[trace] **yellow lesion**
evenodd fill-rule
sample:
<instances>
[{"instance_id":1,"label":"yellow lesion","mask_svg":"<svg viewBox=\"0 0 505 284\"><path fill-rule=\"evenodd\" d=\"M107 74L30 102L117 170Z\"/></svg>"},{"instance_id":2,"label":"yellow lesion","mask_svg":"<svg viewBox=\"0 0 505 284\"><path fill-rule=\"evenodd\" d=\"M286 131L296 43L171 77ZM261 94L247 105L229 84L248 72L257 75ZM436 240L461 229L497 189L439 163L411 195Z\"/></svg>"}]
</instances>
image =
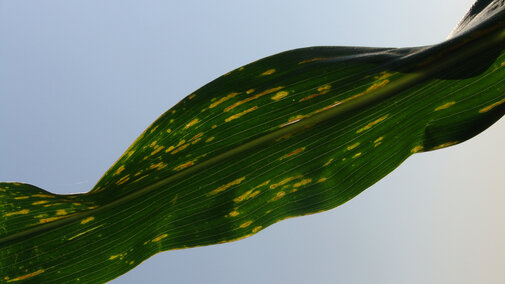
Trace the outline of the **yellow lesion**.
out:
<instances>
[{"instance_id":1,"label":"yellow lesion","mask_svg":"<svg viewBox=\"0 0 505 284\"><path fill-rule=\"evenodd\" d=\"M189 144L185 144L183 145L182 145L177 148L170 153L173 155L185 149L189 146Z\"/></svg>"},{"instance_id":2,"label":"yellow lesion","mask_svg":"<svg viewBox=\"0 0 505 284\"><path fill-rule=\"evenodd\" d=\"M127 175L123 177L115 183L118 184L116 185L120 185L123 184L129 180L130 179L129 175Z\"/></svg>"},{"instance_id":3,"label":"yellow lesion","mask_svg":"<svg viewBox=\"0 0 505 284\"><path fill-rule=\"evenodd\" d=\"M252 233L256 233L262 229L262 226L257 226L252 229Z\"/></svg>"},{"instance_id":4,"label":"yellow lesion","mask_svg":"<svg viewBox=\"0 0 505 284\"><path fill-rule=\"evenodd\" d=\"M157 145L155 146L155 150L152 151L150 155L151 155L151 156L156 154L165 148L163 147L165 146L161 146Z\"/></svg>"},{"instance_id":5,"label":"yellow lesion","mask_svg":"<svg viewBox=\"0 0 505 284\"><path fill-rule=\"evenodd\" d=\"M206 140L205 139L205 143L206 141L207 143L212 141L216 138L215 137L211 137Z\"/></svg>"},{"instance_id":6,"label":"yellow lesion","mask_svg":"<svg viewBox=\"0 0 505 284\"><path fill-rule=\"evenodd\" d=\"M254 221L250 220L248 221L247 221L243 223L238 227L240 228L245 228L251 225L253 222Z\"/></svg>"},{"instance_id":7,"label":"yellow lesion","mask_svg":"<svg viewBox=\"0 0 505 284\"><path fill-rule=\"evenodd\" d=\"M341 103L345 103L368 94L371 92L382 88L390 82L388 79L375 83L368 88L364 91L362 92L345 99L341 101Z\"/></svg>"},{"instance_id":8,"label":"yellow lesion","mask_svg":"<svg viewBox=\"0 0 505 284\"><path fill-rule=\"evenodd\" d=\"M435 108L434 111L438 111L441 110L446 109L452 106L457 102L454 101L450 101L452 102L448 102Z\"/></svg>"},{"instance_id":9,"label":"yellow lesion","mask_svg":"<svg viewBox=\"0 0 505 284\"><path fill-rule=\"evenodd\" d=\"M119 175L125 168L124 164L123 166L122 164L114 173L113 175Z\"/></svg>"},{"instance_id":10,"label":"yellow lesion","mask_svg":"<svg viewBox=\"0 0 505 284\"><path fill-rule=\"evenodd\" d=\"M117 258L120 260L123 260L124 258L125 256L126 258L127 252L123 252L125 253L121 253L116 255L111 255L109 258L109 260L113 260Z\"/></svg>"},{"instance_id":11,"label":"yellow lesion","mask_svg":"<svg viewBox=\"0 0 505 284\"><path fill-rule=\"evenodd\" d=\"M67 215L69 213L64 209L59 209L56 211L56 215L59 216L63 215Z\"/></svg>"},{"instance_id":12,"label":"yellow lesion","mask_svg":"<svg viewBox=\"0 0 505 284\"><path fill-rule=\"evenodd\" d=\"M306 101L314 98L325 94L329 92L331 88L331 85L327 84L322 86L317 89L318 93L315 93L301 99L298 101L301 102Z\"/></svg>"},{"instance_id":13,"label":"yellow lesion","mask_svg":"<svg viewBox=\"0 0 505 284\"><path fill-rule=\"evenodd\" d=\"M186 168L193 166L195 161L190 161L179 165L173 168L175 169L172 170L179 171Z\"/></svg>"},{"instance_id":14,"label":"yellow lesion","mask_svg":"<svg viewBox=\"0 0 505 284\"><path fill-rule=\"evenodd\" d=\"M256 106L255 106L233 115L225 119L225 122L228 122L239 118L246 114L256 110L259 108Z\"/></svg>"},{"instance_id":15,"label":"yellow lesion","mask_svg":"<svg viewBox=\"0 0 505 284\"><path fill-rule=\"evenodd\" d=\"M368 130L374 126L380 123L386 119L388 118L389 114L387 114L369 123L365 126L357 130L356 133L360 133L364 131Z\"/></svg>"},{"instance_id":16,"label":"yellow lesion","mask_svg":"<svg viewBox=\"0 0 505 284\"><path fill-rule=\"evenodd\" d=\"M359 146L360 144L360 142L357 142L347 147L346 149L349 151Z\"/></svg>"},{"instance_id":17,"label":"yellow lesion","mask_svg":"<svg viewBox=\"0 0 505 284\"><path fill-rule=\"evenodd\" d=\"M298 64L302 64L318 61L326 59L328 59L328 57L315 57L317 58L313 58L305 60L298 62Z\"/></svg>"},{"instance_id":18,"label":"yellow lesion","mask_svg":"<svg viewBox=\"0 0 505 284\"><path fill-rule=\"evenodd\" d=\"M29 213L31 211L28 209L25 209L17 211L13 212L7 213L3 216L10 217L8 216L19 215L24 215Z\"/></svg>"},{"instance_id":19,"label":"yellow lesion","mask_svg":"<svg viewBox=\"0 0 505 284\"><path fill-rule=\"evenodd\" d=\"M418 146L413 147L410 152L412 153L416 153L420 152L425 148L421 145L416 145Z\"/></svg>"},{"instance_id":20,"label":"yellow lesion","mask_svg":"<svg viewBox=\"0 0 505 284\"><path fill-rule=\"evenodd\" d=\"M209 196L214 195L223 191L224 191L229 188L235 185L237 185L241 183L245 178L245 176L244 176L221 186L213 190L207 194Z\"/></svg>"},{"instance_id":21,"label":"yellow lesion","mask_svg":"<svg viewBox=\"0 0 505 284\"><path fill-rule=\"evenodd\" d=\"M229 93L227 96L223 97L216 101L210 104L209 108L213 108L226 101L240 94L241 93L235 92L231 92L233 93Z\"/></svg>"},{"instance_id":22,"label":"yellow lesion","mask_svg":"<svg viewBox=\"0 0 505 284\"><path fill-rule=\"evenodd\" d=\"M40 222L41 224L50 222L63 218L67 217L65 216L60 216L58 217L54 217L44 218L39 220L39 224Z\"/></svg>"},{"instance_id":23,"label":"yellow lesion","mask_svg":"<svg viewBox=\"0 0 505 284\"><path fill-rule=\"evenodd\" d=\"M234 210L235 211L231 211L228 215L228 216L233 217L235 217L239 215L240 213L238 211Z\"/></svg>"},{"instance_id":24,"label":"yellow lesion","mask_svg":"<svg viewBox=\"0 0 505 284\"><path fill-rule=\"evenodd\" d=\"M431 149L434 150L435 150L451 146L460 143L457 141L450 141L452 142L447 142L439 145Z\"/></svg>"},{"instance_id":25,"label":"yellow lesion","mask_svg":"<svg viewBox=\"0 0 505 284\"><path fill-rule=\"evenodd\" d=\"M94 220L95 219L92 215L91 217L88 217L82 220L81 220L80 224L85 224Z\"/></svg>"},{"instance_id":26,"label":"yellow lesion","mask_svg":"<svg viewBox=\"0 0 505 284\"><path fill-rule=\"evenodd\" d=\"M250 89L246 91L246 94L250 94L254 92L256 90L254 89Z\"/></svg>"},{"instance_id":27,"label":"yellow lesion","mask_svg":"<svg viewBox=\"0 0 505 284\"><path fill-rule=\"evenodd\" d=\"M56 197L52 195L42 194L34 194L32 195L31 196L31 197L35 197L46 198L54 198Z\"/></svg>"},{"instance_id":28,"label":"yellow lesion","mask_svg":"<svg viewBox=\"0 0 505 284\"><path fill-rule=\"evenodd\" d=\"M199 122L199 120L200 119L196 118L190 121L190 122L185 125L185 129L187 129L191 127L192 126L193 126Z\"/></svg>"},{"instance_id":29,"label":"yellow lesion","mask_svg":"<svg viewBox=\"0 0 505 284\"><path fill-rule=\"evenodd\" d=\"M18 196L20 197L16 197L13 199L18 200L27 199L30 197L28 196Z\"/></svg>"},{"instance_id":30,"label":"yellow lesion","mask_svg":"<svg viewBox=\"0 0 505 284\"><path fill-rule=\"evenodd\" d=\"M324 164L322 165L325 166L325 167L331 164L334 160L335 159L331 158Z\"/></svg>"},{"instance_id":31,"label":"yellow lesion","mask_svg":"<svg viewBox=\"0 0 505 284\"><path fill-rule=\"evenodd\" d=\"M151 240L153 242L157 242L167 237L169 235L167 234L163 234Z\"/></svg>"},{"instance_id":32,"label":"yellow lesion","mask_svg":"<svg viewBox=\"0 0 505 284\"><path fill-rule=\"evenodd\" d=\"M363 153L359 152L357 153L352 157L353 159L358 157L362 155L362 154Z\"/></svg>"},{"instance_id":33,"label":"yellow lesion","mask_svg":"<svg viewBox=\"0 0 505 284\"><path fill-rule=\"evenodd\" d=\"M39 269L39 270L20 276L19 276L15 278L10 279L10 277L3 278L8 281L6 282L11 282L22 281L32 277L36 276L45 272L45 270L43 269Z\"/></svg>"},{"instance_id":34,"label":"yellow lesion","mask_svg":"<svg viewBox=\"0 0 505 284\"><path fill-rule=\"evenodd\" d=\"M277 91L285 87L281 86L278 86L280 87L276 87L268 89L260 93L249 97L243 100L236 102L233 104L229 106L224 109L224 112L227 112L239 106L248 102L256 99L269 94Z\"/></svg>"},{"instance_id":35,"label":"yellow lesion","mask_svg":"<svg viewBox=\"0 0 505 284\"><path fill-rule=\"evenodd\" d=\"M271 97L271 99L277 101L285 97L289 94L287 91L280 91L275 94L275 95Z\"/></svg>"},{"instance_id":36,"label":"yellow lesion","mask_svg":"<svg viewBox=\"0 0 505 284\"><path fill-rule=\"evenodd\" d=\"M71 240L81 236L92 231L97 229L101 227L103 227L103 225L99 225L99 226L94 227L87 230L83 232L77 234L71 237L67 238L67 240Z\"/></svg>"},{"instance_id":37,"label":"yellow lesion","mask_svg":"<svg viewBox=\"0 0 505 284\"><path fill-rule=\"evenodd\" d=\"M316 182L319 183L326 181L328 179L325 177L321 178Z\"/></svg>"},{"instance_id":38,"label":"yellow lesion","mask_svg":"<svg viewBox=\"0 0 505 284\"><path fill-rule=\"evenodd\" d=\"M279 158L279 160L282 160L298 154L302 152L306 149L306 147L302 147L300 148L299 148Z\"/></svg>"},{"instance_id":39,"label":"yellow lesion","mask_svg":"<svg viewBox=\"0 0 505 284\"><path fill-rule=\"evenodd\" d=\"M279 182L274 184L270 185L270 189L274 189L280 186L282 186L294 180L299 179L303 177L302 175L298 175L294 176L286 178Z\"/></svg>"},{"instance_id":40,"label":"yellow lesion","mask_svg":"<svg viewBox=\"0 0 505 284\"><path fill-rule=\"evenodd\" d=\"M276 71L277 70L273 68L271 69L270 69L262 73L261 72L261 76L264 76L274 74Z\"/></svg>"},{"instance_id":41,"label":"yellow lesion","mask_svg":"<svg viewBox=\"0 0 505 284\"><path fill-rule=\"evenodd\" d=\"M490 105L480 109L479 112L479 113L483 113L487 112L496 107L504 103L505 103L505 98L501 100Z\"/></svg>"},{"instance_id":42,"label":"yellow lesion","mask_svg":"<svg viewBox=\"0 0 505 284\"><path fill-rule=\"evenodd\" d=\"M286 193L284 191L280 191L269 201L274 201L278 200L283 197L284 197Z\"/></svg>"},{"instance_id":43,"label":"yellow lesion","mask_svg":"<svg viewBox=\"0 0 505 284\"><path fill-rule=\"evenodd\" d=\"M254 189L252 189L237 197L234 200L234 202L238 203L249 199L253 198L258 195L261 191L259 190L254 191Z\"/></svg>"},{"instance_id":44,"label":"yellow lesion","mask_svg":"<svg viewBox=\"0 0 505 284\"><path fill-rule=\"evenodd\" d=\"M313 181L312 180L311 178L307 178L302 180L301 181L294 184L293 185L294 188L300 187L305 185Z\"/></svg>"},{"instance_id":45,"label":"yellow lesion","mask_svg":"<svg viewBox=\"0 0 505 284\"><path fill-rule=\"evenodd\" d=\"M32 203L32 205L39 205L48 203L50 201L44 200L40 200L42 201L37 201Z\"/></svg>"}]
</instances>

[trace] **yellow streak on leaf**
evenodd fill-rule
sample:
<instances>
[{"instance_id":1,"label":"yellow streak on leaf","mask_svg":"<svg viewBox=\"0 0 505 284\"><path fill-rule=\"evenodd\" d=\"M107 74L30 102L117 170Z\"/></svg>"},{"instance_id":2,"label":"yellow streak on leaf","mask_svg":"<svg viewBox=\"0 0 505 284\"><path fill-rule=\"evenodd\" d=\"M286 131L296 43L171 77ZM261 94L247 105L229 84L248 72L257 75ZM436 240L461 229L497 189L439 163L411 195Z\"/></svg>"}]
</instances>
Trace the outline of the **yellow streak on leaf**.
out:
<instances>
[{"instance_id":1,"label":"yellow streak on leaf","mask_svg":"<svg viewBox=\"0 0 505 284\"><path fill-rule=\"evenodd\" d=\"M65 218L65 216L61 216L57 217L53 217L41 219L40 218L39 223L46 223L56 220L63 218Z\"/></svg>"},{"instance_id":2,"label":"yellow streak on leaf","mask_svg":"<svg viewBox=\"0 0 505 284\"><path fill-rule=\"evenodd\" d=\"M252 89L250 89L246 91L246 94L250 94L254 92L256 90Z\"/></svg>"},{"instance_id":3,"label":"yellow streak on leaf","mask_svg":"<svg viewBox=\"0 0 505 284\"><path fill-rule=\"evenodd\" d=\"M331 164L332 163L334 159L332 158L331 158L322 166L327 166Z\"/></svg>"},{"instance_id":4,"label":"yellow streak on leaf","mask_svg":"<svg viewBox=\"0 0 505 284\"><path fill-rule=\"evenodd\" d=\"M285 196L285 192L284 191L280 191L278 192L277 192L276 196L275 196L269 201L275 201Z\"/></svg>"},{"instance_id":5,"label":"yellow streak on leaf","mask_svg":"<svg viewBox=\"0 0 505 284\"><path fill-rule=\"evenodd\" d=\"M211 137L209 138L204 142L210 142L215 139L215 137Z\"/></svg>"},{"instance_id":6,"label":"yellow streak on leaf","mask_svg":"<svg viewBox=\"0 0 505 284\"><path fill-rule=\"evenodd\" d=\"M185 144L179 147L170 153L173 154L171 155L178 153L178 152L183 150L189 146L189 144Z\"/></svg>"},{"instance_id":7,"label":"yellow streak on leaf","mask_svg":"<svg viewBox=\"0 0 505 284\"><path fill-rule=\"evenodd\" d=\"M303 177L302 175L299 175L295 176L289 177L283 180L278 183L270 185L270 189L274 189L278 187L283 185L292 181Z\"/></svg>"},{"instance_id":8,"label":"yellow streak on leaf","mask_svg":"<svg viewBox=\"0 0 505 284\"><path fill-rule=\"evenodd\" d=\"M196 118L194 119L185 125L185 129L187 129L196 124L200 121L198 120L200 119Z\"/></svg>"},{"instance_id":9,"label":"yellow streak on leaf","mask_svg":"<svg viewBox=\"0 0 505 284\"><path fill-rule=\"evenodd\" d=\"M285 155L278 159L281 160L282 160L290 157L300 153L304 151L307 148L304 147L297 149Z\"/></svg>"},{"instance_id":10,"label":"yellow streak on leaf","mask_svg":"<svg viewBox=\"0 0 505 284\"><path fill-rule=\"evenodd\" d=\"M325 181L328 179L325 177L321 178L316 182L320 183Z\"/></svg>"},{"instance_id":11,"label":"yellow streak on leaf","mask_svg":"<svg viewBox=\"0 0 505 284\"><path fill-rule=\"evenodd\" d=\"M190 139L189 138L188 143L189 141L198 140L202 135L203 137L203 134L205 133L201 132L197 134Z\"/></svg>"},{"instance_id":12,"label":"yellow streak on leaf","mask_svg":"<svg viewBox=\"0 0 505 284\"><path fill-rule=\"evenodd\" d=\"M233 211L231 211L228 215L231 217L235 217L239 215L239 212L235 210Z\"/></svg>"},{"instance_id":13,"label":"yellow streak on leaf","mask_svg":"<svg viewBox=\"0 0 505 284\"><path fill-rule=\"evenodd\" d=\"M301 102L309 100L314 98L325 94L329 92L331 88L331 85L327 84L322 86L317 89L318 93L312 94L306 97L300 99L299 102Z\"/></svg>"},{"instance_id":14,"label":"yellow streak on leaf","mask_svg":"<svg viewBox=\"0 0 505 284\"><path fill-rule=\"evenodd\" d=\"M59 216L63 215L67 215L69 213L64 209L59 209L56 211L56 215Z\"/></svg>"},{"instance_id":15,"label":"yellow streak on leaf","mask_svg":"<svg viewBox=\"0 0 505 284\"><path fill-rule=\"evenodd\" d=\"M271 75L272 74L276 72L276 69L270 69L266 71L261 74L261 76Z\"/></svg>"},{"instance_id":16,"label":"yellow streak on leaf","mask_svg":"<svg viewBox=\"0 0 505 284\"><path fill-rule=\"evenodd\" d=\"M37 201L32 203L32 205L39 205L44 204L50 202L46 200L40 200L42 201Z\"/></svg>"},{"instance_id":17,"label":"yellow streak on leaf","mask_svg":"<svg viewBox=\"0 0 505 284\"><path fill-rule=\"evenodd\" d=\"M152 151L150 155L154 155L160 151L164 149L164 146L158 146L158 148L157 146L153 152Z\"/></svg>"},{"instance_id":18,"label":"yellow streak on leaf","mask_svg":"<svg viewBox=\"0 0 505 284\"><path fill-rule=\"evenodd\" d=\"M356 133L360 133L371 128L376 125L388 118L389 114L387 114L371 122L365 126L357 130Z\"/></svg>"},{"instance_id":19,"label":"yellow streak on leaf","mask_svg":"<svg viewBox=\"0 0 505 284\"><path fill-rule=\"evenodd\" d=\"M236 119L240 118L242 116L255 110L259 108L257 106L253 106L255 107L252 107L239 113L233 115L225 119L225 122L228 122L233 120Z\"/></svg>"},{"instance_id":20,"label":"yellow streak on leaf","mask_svg":"<svg viewBox=\"0 0 505 284\"><path fill-rule=\"evenodd\" d=\"M124 165L121 165L115 172L113 175L118 175L125 169Z\"/></svg>"},{"instance_id":21,"label":"yellow streak on leaf","mask_svg":"<svg viewBox=\"0 0 505 284\"><path fill-rule=\"evenodd\" d=\"M27 279L35 276L45 272L45 270L44 269L40 269L36 271L31 273L16 277L17 278L10 279L6 281L8 282L13 282L25 280Z\"/></svg>"},{"instance_id":22,"label":"yellow streak on leaf","mask_svg":"<svg viewBox=\"0 0 505 284\"><path fill-rule=\"evenodd\" d=\"M127 175L123 177L115 183L118 185L119 185L123 184L128 181L130 177L128 176L130 175Z\"/></svg>"},{"instance_id":23,"label":"yellow streak on leaf","mask_svg":"<svg viewBox=\"0 0 505 284\"><path fill-rule=\"evenodd\" d=\"M283 86L279 86L274 88L268 89L260 93L247 98L243 100L239 101L224 109L224 112L227 112L243 104L258 98L277 91L283 88Z\"/></svg>"},{"instance_id":24,"label":"yellow streak on leaf","mask_svg":"<svg viewBox=\"0 0 505 284\"><path fill-rule=\"evenodd\" d=\"M358 157L362 155L361 154L363 153L359 152L357 153L352 157L353 159Z\"/></svg>"},{"instance_id":25,"label":"yellow streak on leaf","mask_svg":"<svg viewBox=\"0 0 505 284\"><path fill-rule=\"evenodd\" d=\"M434 111L438 111L441 110L446 109L452 106L457 102L454 101L450 101L452 102L448 102L442 105L441 105L434 109Z\"/></svg>"},{"instance_id":26,"label":"yellow streak on leaf","mask_svg":"<svg viewBox=\"0 0 505 284\"><path fill-rule=\"evenodd\" d=\"M223 97L216 101L212 103L209 107L209 108L213 108L226 101L240 94L241 93L233 92L227 95L228 96Z\"/></svg>"},{"instance_id":27,"label":"yellow streak on leaf","mask_svg":"<svg viewBox=\"0 0 505 284\"><path fill-rule=\"evenodd\" d=\"M417 153L423 150L425 148L421 145L418 145L411 149L411 153Z\"/></svg>"},{"instance_id":28,"label":"yellow streak on leaf","mask_svg":"<svg viewBox=\"0 0 505 284\"><path fill-rule=\"evenodd\" d=\"M173 131L171 129L167 129L166 131L167 133L171 133Z\"/></svg>"},{"instance_id":29,"label":"yellow streak on leaf","mask_svg":"<svg viewBox=\"0 0 505 284\"><path fill-rule=\"evenodd\" d=\"M262 229L262 226L256 226L256 227L252 229L252 233L256 233Z\"/></svg>"},{"instance_id":30,"label":"yellow streak on leaf","mask_svg":"<svg viewBox=\"0 0 505 284\"><path fill-rule=\"evenodd\" d=\"M496 107L504 103L505 103L505 98L501 100L490 105L479 110L479 113L483 113L487 112Z\"/></svg>"},{"instance_id":31,"label":"yellow streak on leaf","mask_svg":"<svg viewBox=\"0 0 505 284\"><path fill-rule=\"evenodd\" d=\"M175 167L174 168L173 170L177 171L190 167L194 165L194 161L190 161L188 162L187 162L183 164L181 164Z\"/></svg>"},{"instance_id":32,"label":"yellow streak on leaf","mask_svg":"<svg viewBox=\"0 0 505 284\"><path fill-rule=\"evenodd\" d=\"M49 198L55 198L55 196L44 194L35 194L30 196L34 197Z\"/></svg>"},{"instance_id":33,"label":"yellow streak on leaf","mask_svg":"<svg viewBox=\"0 0 505 284\"><path fill-rule=\"evenodd\" d=\"M170 146L164 151L167 153L173 150L174 149L176 148L174 146Z\"/></svg>"},{"instance_id":34,"label":"yellow streak on leaf","mask_svg":"<svg viewBox=\"0 0 505 284\"><path fill-rule=\"evenodd\" d=\"M94 227L87 230L83 232L77 234L71 237L67 238L67 240L71 240L83 235L89 232L97 229L98 228L102 227L104 225L100 225L95 227Z\"/></svg>"},{"instance_id":35,"label":"yellow streak on leaf","mask_svg":"<svg viewBox=\"0 0 505 284\"><path fill-rule=\"evenodd\" d=\"M238 227L240 228L245 228L251 225L253 222L252 220L248 221L247 221L243 223Z\"/></svg>"},{"instance_id":36,"label":"yellow streak on leaf","mask_svg":"<svg viewBox=\"0 0 505 284\"><path fill-rule=\"evenodd\" d=\"M439 145L433 148L432 150L435 150L451 146L460 143L456 141L451 141L453 142L447 142Z\"/></svg>"},{"instance_id":37,"label":"yellow streak on leaf","mask_svg":"<svg viewBox=\"0 0 505 284\"><path fill-rule=\"evenodd\" d=\"M280 91L275 94L275 95L271 97L272 100L276 100L277 101L285 97L289 94L287 91Z\"/></svg>"},{"instance_id":38,"label":"yellow streak on leaf","mask_svg":"<svg viewBox=\"0 0 505 284\"><path fill-rule=\"evenodd\" d=\"M163 234L153 239L152 242L157 242L168 236L168 234Z\"/></svg>"},{"instance_id":39,"label":"yellow streak on leaf","mask_svg":"<svg viewBox=\"0 0 505 284\"><path fill-rule=\"evenodd\" d=\"M22 215L27 214L31 211L28 209L25 209L17 211L13 212L7 213L3 216L9 217L8 216L18 215Z\"/></svg>"},{"instance_id":40,"label":"yellow streak on leaf","mask_svg":"<svg viewBox=\"0 0 505 284\"><path fill-rule=\"evenodd\" d=\"M95 218L91 216L92 217L88 217L80 221L82 222L79 223L84 224L85 224L89 222L94 220Z\"/></svg>"},{"instance_id":41,"label":"yellow streak on leaf","mask_svg":"<svg viewBox=\"0 0 505 284\"><path fill-rule=\"evenodd\" d=\"M214 195L227 189L231 187L232 186L240 184L245 178L244 176L233 181L223 185L215 189L207 194L207 196Z\"/></svg>"},{"instance_id":42,"label":"yellow streak on leaf","mask_svg":"<svg viewBox=\"0 0 505 284\"><path fill-rule=\"evenodd\" d=\"M27 199L30 197L28 196L20 196L18 197L13 198L17 200Z\"/></svg>"},{"instance_id":43,"label":"yellow streak on leaf","mask_svg":"<svg viewBox=\"0 0 505 284\"><path fill-rule=\"evenodd\" d=\"M318 57L314 58L305 60L299 62L298 64L303 64L311 62L323 60L329 58L327 57Z\"/></svg>"},{"instance_id":44,"label":"yellow streak on leaf","mask_svg":"<svg viewBox=\"0 0 505 284\"><path fill-rule=\"evenodd\" d=\"M357 142L347 147L347 150L351 150L355 148L360 145L360 142Z\"/></svg>"},{"instance_id":45,"label":"yellow streak on leaf","mask_svg":"<svg viewBox=\"0 0 505 284\"><path fill-rule=\"evenodd\" d=\"M294 184L293 183L293 187L298 188L296 187L300 187L307 184L311 182L313 180L310 178L306 178L308 179L304 179L299 182L298 182Z\"/></svg>"}]
</instances>

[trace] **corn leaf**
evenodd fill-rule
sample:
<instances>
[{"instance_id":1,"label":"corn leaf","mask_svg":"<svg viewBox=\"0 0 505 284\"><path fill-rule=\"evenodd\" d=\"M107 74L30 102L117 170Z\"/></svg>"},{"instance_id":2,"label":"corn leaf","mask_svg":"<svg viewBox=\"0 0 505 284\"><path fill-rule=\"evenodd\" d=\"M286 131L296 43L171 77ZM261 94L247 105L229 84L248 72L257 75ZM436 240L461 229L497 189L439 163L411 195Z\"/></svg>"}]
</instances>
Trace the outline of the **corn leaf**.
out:
<instances>
[{"instance_id":1,"label":"corn leaf","mask_svg":"<svg viewBox=\"0 0 505 284\"><path fill-rule=\"evenodd\" d=\"M8 182L0 183L0 282L61 283L79 281L93 283L108 281L128 271L149 257L161 251L229 242L253 235L268 226L283 219L324 211L345 203L389 173L412 154L446 147L460 143L478 134L505 114L505 10L503 1L479 0L445 42L436 45L412 48L316 47L292 50L262 59L225 74L191 94L156 120L125 152L87 194L57 195L29 184Z\"/></svg>"}]
</instances>

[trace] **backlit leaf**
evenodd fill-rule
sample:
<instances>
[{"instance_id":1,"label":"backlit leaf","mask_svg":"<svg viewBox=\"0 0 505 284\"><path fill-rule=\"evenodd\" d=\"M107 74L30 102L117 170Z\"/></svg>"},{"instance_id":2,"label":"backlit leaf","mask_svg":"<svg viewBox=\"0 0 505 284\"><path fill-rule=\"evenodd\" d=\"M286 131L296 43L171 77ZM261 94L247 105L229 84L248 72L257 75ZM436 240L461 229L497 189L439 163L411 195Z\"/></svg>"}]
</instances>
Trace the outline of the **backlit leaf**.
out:
<instances>
[{"instance_id":1,"label":"backlit leaf","mask_svg":"<svg viewBox=\"0 0 505 284\"><path fill-rule=\"evenodd\" d=\"M413 48L315 47L292 50L257 61L226 74L191 94L155 121L129 148L87 194L57 195L31 185L20 183L0 183L0 282L32 281L36 283L81 281L93 283L110 280L126 272L157 252L227 242L249 236L282 219L328 210L344 203L385 176L412 154L451 146L473 137L499 119L505 113L505 51L505 14L503 1L478 1L446 41L437 45Z\"/></svg>"}]
</instances>

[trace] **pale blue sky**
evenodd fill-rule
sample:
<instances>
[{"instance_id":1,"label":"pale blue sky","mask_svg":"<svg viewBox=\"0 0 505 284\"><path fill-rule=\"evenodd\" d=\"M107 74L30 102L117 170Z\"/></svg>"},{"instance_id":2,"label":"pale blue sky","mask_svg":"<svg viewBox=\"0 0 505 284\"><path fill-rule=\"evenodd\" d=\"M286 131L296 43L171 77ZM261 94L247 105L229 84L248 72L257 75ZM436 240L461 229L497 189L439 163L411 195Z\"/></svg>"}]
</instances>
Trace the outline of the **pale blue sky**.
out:
<instances>
[{"instance_id":1,"label":"pale blue sky","mask_svg":"<svg viewBox=\"0 0 505 284\"><path fill-rule=\"evenodd\" d=\"M28 182L54 192L71 193L88 191L105 171L152 121L186 95L222 74L257 59L289 49L319 45L339 45L399 47L432 44L443 40L471 6L473 0L440 0L236 1L0 1L0 180ZM280 222L245 240L228 244L160 253L112 283L380 283L505 283L505 231L503 227L505 217L503 183L505 124L503 119L478 137L455 147L412 157L393 173L345 205L325 213Z\"/></svg>"}]
</instances>

